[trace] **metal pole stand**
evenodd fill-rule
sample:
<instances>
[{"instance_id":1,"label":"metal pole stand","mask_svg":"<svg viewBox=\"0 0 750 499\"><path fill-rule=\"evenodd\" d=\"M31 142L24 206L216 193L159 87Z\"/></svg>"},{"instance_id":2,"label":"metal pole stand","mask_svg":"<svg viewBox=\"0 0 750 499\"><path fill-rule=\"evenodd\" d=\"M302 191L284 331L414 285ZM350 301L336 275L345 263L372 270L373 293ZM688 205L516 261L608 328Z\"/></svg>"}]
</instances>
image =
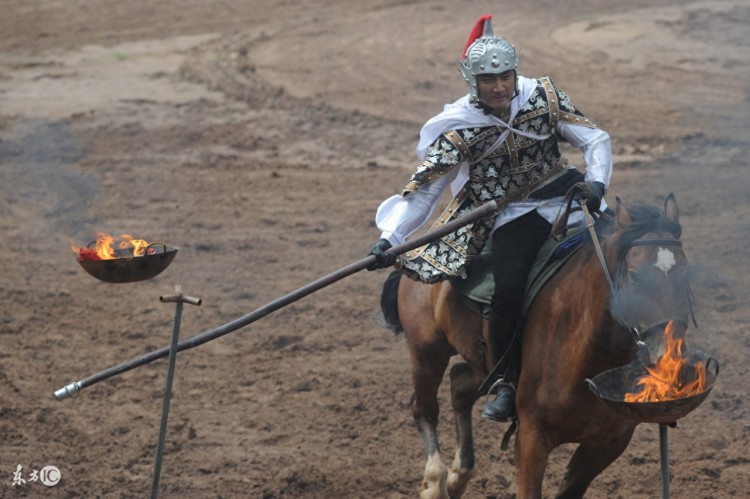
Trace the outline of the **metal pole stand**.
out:
<instances>
[{"instance_id":1,"label":"metal pole stand","mask_svg":"<svg viewBox=\"0 0 750 499\"><path fill-rule=\"evenodd\" d=\"M669 462L668 439L668 427L670 426L674 427L677 423L659 423L659 430L660 452L661 484L661 499L670 499L670 485Z\"/></svg>"},{"instance_id":2,"label":"metal pole stand","mask_svg":"<svg viewBox=\"0 0 750 499\"><path fill-rule=\"evenodd\" d=\"M177 347L179 340L180 325L182 310L182 304L186 303L198 306L202 303L202 299L183 295L180 285L175 285L175 295L160 296L160 301L166 303L173 302L176 304L174 321L168 358L168 365L160 427L157 447L156 451L151 496L152 499L156 499L158 495L159 483L167 428L177 351Z\"/></svg>"}]
</instances>

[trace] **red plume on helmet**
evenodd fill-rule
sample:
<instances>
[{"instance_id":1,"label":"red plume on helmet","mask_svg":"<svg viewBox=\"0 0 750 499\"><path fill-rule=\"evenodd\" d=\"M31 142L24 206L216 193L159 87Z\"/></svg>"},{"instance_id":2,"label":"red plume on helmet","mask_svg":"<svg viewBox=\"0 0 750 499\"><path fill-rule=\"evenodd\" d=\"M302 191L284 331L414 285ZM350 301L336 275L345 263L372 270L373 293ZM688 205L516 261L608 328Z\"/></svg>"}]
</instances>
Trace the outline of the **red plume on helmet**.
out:
<instances>
[{"instance_id":1,"label":"red plume on helmet","mask_svg":"<svg viewBox=\"0 0 750 499\"><path fill-rule=\"evenodd\" d=\"M491 14L486 14L478 19L470 35L462 54L462 60L466 60L466 53L472 43L473 43L483 35L485 21L493 19Z\"/></svg>"}]
</instances>

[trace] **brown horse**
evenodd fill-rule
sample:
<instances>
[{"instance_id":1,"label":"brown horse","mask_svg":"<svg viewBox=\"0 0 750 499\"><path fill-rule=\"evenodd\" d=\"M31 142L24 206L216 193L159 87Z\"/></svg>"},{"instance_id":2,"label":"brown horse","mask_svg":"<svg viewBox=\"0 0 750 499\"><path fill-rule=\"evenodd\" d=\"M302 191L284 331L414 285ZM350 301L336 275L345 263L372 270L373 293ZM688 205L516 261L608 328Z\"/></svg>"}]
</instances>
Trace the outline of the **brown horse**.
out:
<instances>
[{"instance_id":1,"label":"brown horse","mask_svg":"<svg viewBox=\"0 0 750 499\"><path fill-rule=\"evenodd\" d=\"M597 400L584 381L601 372L633 361L638 333L659 339L667 322L673 320L679 333L684 335L690 310L686 258L680 243L679 207L671 193L666 199L664 210L641 204L627 209L618 198L614 218L596 225L610 281L606 277L591 238L549 280L530 305L523 329L521 371L516 399L518 430L515 440L518 498L540 498L549 453L564 443L579 443L569 462L557 498L581 498L593 480L625 450L638 423L615 413ZM448 281L428 285L400 276L396 270L386 282L381 303L386 321L398 331L403 330L408 341L414 390L412 414L423 441L426 459L421 498L460 498L476 471L472 431L472 407L480 395L478 388L489 371L483 347L487 339L487 325L480 315L463 306L463 299ZM437 392L449 361L456 354L464 360L453 365L450 374L451 403L456 421L458 449L450 469L442 461L436 426L439 412Z\"/></svg>"}]
</instances>

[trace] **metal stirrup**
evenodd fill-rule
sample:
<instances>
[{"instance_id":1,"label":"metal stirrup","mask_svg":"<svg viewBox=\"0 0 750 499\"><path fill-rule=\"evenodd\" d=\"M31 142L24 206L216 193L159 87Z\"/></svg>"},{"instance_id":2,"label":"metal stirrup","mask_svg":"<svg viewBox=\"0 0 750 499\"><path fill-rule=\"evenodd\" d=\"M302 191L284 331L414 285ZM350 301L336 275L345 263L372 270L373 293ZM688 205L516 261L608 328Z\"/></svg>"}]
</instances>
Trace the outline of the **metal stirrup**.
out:
<instances>
[{"instance_id":1,"label":"metal stirrup","mask_svg":"<svg viewBox=\"0 0 750 499\"><path fill-rule=\"evenodd\" d=\"M495 388L500 386L505 385L509 386L515 394L516 390L514 385L510 382L506 382L503 378L499 378L491 385L487 392L485 400L485 405L487 404L490 396Z\"/></svg>"}]
</instances>

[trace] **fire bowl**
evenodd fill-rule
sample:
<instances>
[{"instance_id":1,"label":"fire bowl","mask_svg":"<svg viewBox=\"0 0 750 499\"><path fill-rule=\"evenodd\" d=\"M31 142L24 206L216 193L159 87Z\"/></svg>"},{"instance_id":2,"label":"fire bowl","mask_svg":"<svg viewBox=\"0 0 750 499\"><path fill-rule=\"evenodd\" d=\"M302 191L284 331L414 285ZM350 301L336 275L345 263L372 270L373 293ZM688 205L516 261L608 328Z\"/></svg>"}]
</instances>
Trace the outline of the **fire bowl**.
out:
<instances>
[{"instance_id":1,"label":"fire bowl","mask_svg":"<svg viewBox=\"0 0 750 499\"><path fill-rule=\"evenodd\" d=\"M617 413L641 423L649 423L670 424L685 416L699 406L706 398L710 392L718 376L719 368L718 362L713 357L706 357L706 379L704 391L687 397L655 402L624 402L625 393L632 392L636 382L641 376L646 374L644 366L638 362L606 371L599 374L592 379L585 379L589 388L604 404ZM713 364L714 370L710 370Z\"/></svg>"},{"instance_id":2,"label":"fire bowl","mask_svg":"<svg viewBox=\"0 0 750 499\"><path fill-rule=\"evenodd\" d=\"M153 249L153 253L142 256L132 256L132 251L124 253L120 250L116 250L117 258L101 260L77 260L87 273L102 281L110 283L124 283L142 281L152 278L161 273L166 267L170 265L176 255L178 248L165 245L161 243L155 243L148 247Z\"/></svg>"}]
</instances>

